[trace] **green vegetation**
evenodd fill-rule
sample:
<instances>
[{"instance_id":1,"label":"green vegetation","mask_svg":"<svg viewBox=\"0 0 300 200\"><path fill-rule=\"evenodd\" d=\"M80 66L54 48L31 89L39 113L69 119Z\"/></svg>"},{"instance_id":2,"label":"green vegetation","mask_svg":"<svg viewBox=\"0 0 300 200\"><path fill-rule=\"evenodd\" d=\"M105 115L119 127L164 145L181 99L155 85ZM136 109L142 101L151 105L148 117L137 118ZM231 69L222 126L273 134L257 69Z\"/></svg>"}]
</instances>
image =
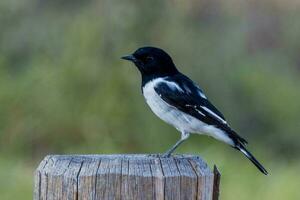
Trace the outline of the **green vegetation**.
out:
<instances>
[{"instance_id":1,"label":"green vegetation","mask_svg":"<svg viewBox=\"0 0 300 200\"><path fill-rule=\"evenodd\" d=\"M136 69L128 63L118 59L123 55L131 52L138 47L146 45L159 46L171 53L179 69L197 81L204 89L208 97L225 115L232 127L249 141L249 148L270 172L270 176L263 176L242 155L225 145L206 137L194 136L179 148L178 153L193 153L201 155L211 165L216 164L222 173L221 190L221 199L300 199L298 172L300 165L299 153L300 73L300 20L300 4L290 0L283 2L272 0L261 3L257 1L245 3L230 0L225 2L214 0L188 1L159 1L89 0L85 1L57 0L1 0L0 5L0 185L0 199L32 199L32 174L39 161L47 154L86 153L147 153L162 152L169 148L179 137L179 133L173 128L156 118L145 104L140 92L140 78Z\"/></svg>"}]
</instances>

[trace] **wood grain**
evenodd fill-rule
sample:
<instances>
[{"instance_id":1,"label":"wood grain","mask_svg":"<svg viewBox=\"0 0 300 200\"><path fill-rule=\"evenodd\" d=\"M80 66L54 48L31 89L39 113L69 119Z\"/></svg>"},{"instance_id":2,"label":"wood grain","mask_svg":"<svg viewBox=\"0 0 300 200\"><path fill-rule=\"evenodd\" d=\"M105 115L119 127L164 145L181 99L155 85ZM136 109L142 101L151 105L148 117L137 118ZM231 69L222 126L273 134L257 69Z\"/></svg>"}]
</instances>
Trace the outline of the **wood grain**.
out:
<instances>
[{"instance_id":1,"label":"wood grain","mask_svg":"<svg viewBox=\"0 0 300 200\"><path fill-rule=\"evenodd\" d=\"M183 199L204 200L217 200L219 195L219 190L220 174L215 166L213 173L208 166L200 157L192 155L176 155L169 158L162 157L158 155L50 155L45 157L38 167L35 173L35 177L34 200L103 200L120 199L129 200L152 199L162 200L165 199L179 200Z\"/></svg>"}]
</instances>

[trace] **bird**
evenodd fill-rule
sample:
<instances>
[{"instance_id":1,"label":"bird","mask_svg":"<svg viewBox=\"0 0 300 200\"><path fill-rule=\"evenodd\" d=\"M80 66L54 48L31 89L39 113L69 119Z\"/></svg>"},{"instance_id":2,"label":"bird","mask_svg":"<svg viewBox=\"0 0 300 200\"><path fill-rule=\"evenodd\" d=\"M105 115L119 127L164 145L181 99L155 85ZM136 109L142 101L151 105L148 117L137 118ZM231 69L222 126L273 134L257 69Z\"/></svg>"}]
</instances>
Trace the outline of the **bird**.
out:
<instances>
[{"instance_id":1,"label":"bird","mask_svg":"<svg viewBox=\"0 0 300 200\"><path fill-rule=\"evenodd\" d=\"M123 59L132 62L136 66L140 73L142 78L141 85L142 92L146 102L149 106L155 115L181 132L181 138L162 156L170 157L177 147L189 138L190 134L202 134L210 136L229 145L244 154L263 174L268 175L267 171L259 161L246 149L247 141L236 133L229 125L224 116L208 99L201 88L193 81L177 69L170 55L160 48L150 46L146 46L137 49L134 53L121 57Z\"/></svg>"}]
</instances>

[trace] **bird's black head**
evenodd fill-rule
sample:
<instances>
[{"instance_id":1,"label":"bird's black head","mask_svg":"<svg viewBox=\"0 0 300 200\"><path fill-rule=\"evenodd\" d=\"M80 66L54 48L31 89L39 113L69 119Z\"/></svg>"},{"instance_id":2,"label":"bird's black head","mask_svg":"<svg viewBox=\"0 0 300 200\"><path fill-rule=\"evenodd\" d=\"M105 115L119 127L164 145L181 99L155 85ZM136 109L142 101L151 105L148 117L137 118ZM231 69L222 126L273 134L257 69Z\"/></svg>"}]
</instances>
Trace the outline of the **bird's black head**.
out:
<instances>
[{"instance_id":1,"label":"bird's black head","mask_svg":"<svg viewBox=\"0 0 300 200\"><path fill-rule=\"evenodd\" d=\"M175 66L171 58L166 52L161 49L153 47L144 47L137 49L133 54L126 56L122 57L122 59L128 60L133 62L134 63L141 73L143 78L147 78L146 77L150 78L169 76L178 73L178 71Z\"/></svg>"}]
</instances>

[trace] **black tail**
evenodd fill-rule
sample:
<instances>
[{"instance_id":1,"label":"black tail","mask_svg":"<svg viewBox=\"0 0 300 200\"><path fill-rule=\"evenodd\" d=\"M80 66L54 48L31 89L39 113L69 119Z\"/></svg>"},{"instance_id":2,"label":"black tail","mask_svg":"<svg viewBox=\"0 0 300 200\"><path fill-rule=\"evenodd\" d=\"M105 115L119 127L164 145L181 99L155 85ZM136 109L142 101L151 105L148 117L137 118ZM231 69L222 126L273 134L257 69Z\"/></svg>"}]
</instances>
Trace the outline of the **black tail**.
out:
<instances>
[{"instance_id":1,"label":"black tail","mask_svg":"<svg viewBox=\"0 0 300 200\"><path fill-rule=\"evenodd\" d=\"M244 146L245 145L239 144L235 146L235 148L242 152L259 170L264 174L267 175L268 173L267 171L256 159Z\"/></svg>"}]
</instances>

